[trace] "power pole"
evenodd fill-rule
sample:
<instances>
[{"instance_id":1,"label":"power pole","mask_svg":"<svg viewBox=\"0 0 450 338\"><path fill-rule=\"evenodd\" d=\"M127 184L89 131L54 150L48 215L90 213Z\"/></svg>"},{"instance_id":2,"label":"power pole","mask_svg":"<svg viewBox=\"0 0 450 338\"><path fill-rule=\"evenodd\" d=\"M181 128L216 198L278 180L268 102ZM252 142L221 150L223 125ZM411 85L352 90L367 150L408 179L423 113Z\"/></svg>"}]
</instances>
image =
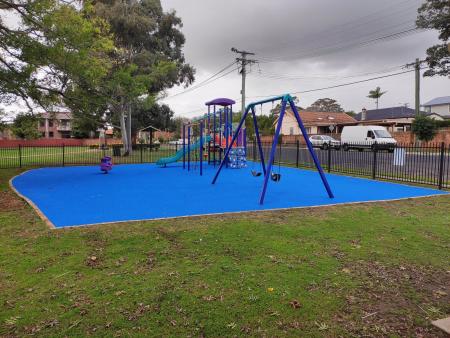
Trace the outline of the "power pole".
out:
<instances>
[{"instance_id":1,"label":"power pole","mask_svg":"<svg viewBox=\"0 0 450 338\"><path fill-rule=\"evenodd\" d=\"M420 74L421 64L426 61L424 60L419 60L419 58L416 58L415 62L406 65L407 68L412 67L416 68L415 69L415 114L417 117L420 113Z\"/></svg>"},{"instance_id":2,"label":"power pole","mask_svg":"<svg viewBox=\"0 0 450 338\"><path fill-rule=\"evenodd\" d=\"M236 60L241 66L242 85L241 92L241 114L244 114L246 106L245 101L246 77L247 71L246 66L257 62L257 60L247 59L248 54L249 55L254 55L256 54L251 52L245 51L240 51L233 47L231 51L235 53L240 54L240 57L236 58Z\"/></svg>"}]
</instances>

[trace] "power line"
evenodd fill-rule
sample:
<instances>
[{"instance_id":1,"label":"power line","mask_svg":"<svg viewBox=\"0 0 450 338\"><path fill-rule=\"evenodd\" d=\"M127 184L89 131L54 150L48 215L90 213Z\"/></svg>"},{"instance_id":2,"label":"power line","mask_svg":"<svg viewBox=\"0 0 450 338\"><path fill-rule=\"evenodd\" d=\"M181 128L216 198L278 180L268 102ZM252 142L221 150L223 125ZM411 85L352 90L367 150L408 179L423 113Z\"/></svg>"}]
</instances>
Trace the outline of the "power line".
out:
<instances>
[{"instance_id":1,"label":"power line","mask_svg":"<svg viewBox=\"0 0 450 338\"><path fill-rule=\"evenodd\" d=\"M183 91L167 97L163 98L164 99L170 99L197 89L206 85L224 76L224 75L217 78L214 77L216 77L231 67L235 64L236 64L236 61L233 61L233 62L224 67L220 70L206 79L194 86ZM233 70L226 74L227 75L233 71L238 69L233 69Z\"/></svg>"},{"instance_id":2,"label":"power line","mask_svg":"<svg viewBox=\"0 0 450 338\"><path fill-rule=\"evenodd\" d=\"M392 28L402 26L406 24L414 24L415 18L411 18L412 12L410 16L407 10L412 9L416 10L420 4L420 0L414 0L413 6L408 5L405 9L403 5L411 2L411 0L408 0L397 3L391 4L388 6L371 13L345 23L332 26L332 27L310 34L303 36L306 40L306 44L310 41L316 41L320 40L325 41L328 37L330 42L337 41L336 37L344 36L348 36L355 32L359 31L358 27L363 25L367 26L369 23L384 20L388 17L395 15L397 24L386 28L386 24L379 24L376 26L384 28L374 32L370 32L369 36L365 35L359 37L361 38L368 39L372 35L376 33L385 31ZM279 49L283 46L297 44L301 44L303 49L305 44L301 39L297 38L289 42L285 42L281 44L277 40L276 48ZM409 17L408 21L398 24L400 17ZM264 50L259 50L258 54L264 54ZM265 60L270 61L270 56ZM274 48L273 43L269 47ZM395 9L396 6L400 6L400 8ZM375 18L369 18L375 15ZM280 59L280 57L274 59Z\"/></svg>"},{"instance_id":3,"label":"power line","mask_svg":"<svg viewBox=\"0 0 450 338\"><path fill-rule=\"evenodd\" d=\"M361 73L353 75L341 76L343 75L329 75L325 74L306 76L290 76L285 74L267 73L264 74L258 73L255 76L272 79L277 80L298 80L315 79L336 80L340 80L365 76L382 74L390 72L404 68L404 65L398 65L381 70L370 72Z\"/></svg>"},{"instance_id":4,"label":"power line","mask_svg":"<svg viewBox=\"0 0 450 338\"><path fill-rule=\"evenodd\" d=\"M307 93L320 91L337 88L367 82L380 79L396 76L401 75L407 73L413 72L416 70L406 70L408 71L404 71L386 75L371 78L357 81L350 82L342 84L325 87L312 89L308 90L298 91L289 91L290 94L303 94ZM273 97L278 96L283 94L272 94L274 95L254 96L250 96L253 98L260 98Z\"/></svg>"},{"instance_id":5,"label":"power line","mask_svg":"<svg viewBox=\"0 0 450 338\"><path fill-rule=\"evenodd\" d=\"M337 52L342 50L346 50L363 47L379 43L393 40L401 38L416 33L422 32L424 30L413 27L415 28L411 28L386 35L374 38L369 40L363 41L352 42L343 44L341 43L335 45L331 47L320 47L301 54L293 55L287 58L285 57L276 59L272 59L262 58L261 63L275 63L314 57L321 56Z\"/></svg>"}]
</instances>

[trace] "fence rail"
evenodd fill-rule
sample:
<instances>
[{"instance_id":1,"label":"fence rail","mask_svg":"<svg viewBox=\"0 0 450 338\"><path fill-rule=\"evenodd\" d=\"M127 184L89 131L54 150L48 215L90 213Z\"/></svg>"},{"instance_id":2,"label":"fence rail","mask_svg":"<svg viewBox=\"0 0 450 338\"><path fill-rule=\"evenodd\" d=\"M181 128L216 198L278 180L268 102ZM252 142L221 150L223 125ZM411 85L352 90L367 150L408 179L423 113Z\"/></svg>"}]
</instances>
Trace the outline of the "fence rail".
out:
<instances>
[{"instance_id":1,"label":"fence rail","mask_svg":"<svg viewBox=\"0 0 450 338\"><path fill-rule=\"evenodd\" d=\"M369 144L351 144L348 151L331 147L325 149L315 148L317 155L324 169L330 173L340 173L366 177L434 186L440 188L450 188L450 145L441 144L421 145L415 144L399 145L394 149L382 149L382 146L373 147ZM30 146L0 147L0 168L83 165L98 165L102 156L112 156L114 164L151 163L156 162L159 158L173 155L182 146L175 144L164 144L158 146L145 144L134 145L132 155L124 156L121 145L114 145L106 147L90 146L71 146L67 145L51 146ZM279 144L275 156L275 166L279 164L305 168L313 168L314 164L306 146L298 142ZM247 160L259 161L259 155L255 143L250 142L247 146ZM264 156L267 161L271 143L263 143L262 147ZM249 163L249 166L258 165Z\"/></svg>"}]
</instances>

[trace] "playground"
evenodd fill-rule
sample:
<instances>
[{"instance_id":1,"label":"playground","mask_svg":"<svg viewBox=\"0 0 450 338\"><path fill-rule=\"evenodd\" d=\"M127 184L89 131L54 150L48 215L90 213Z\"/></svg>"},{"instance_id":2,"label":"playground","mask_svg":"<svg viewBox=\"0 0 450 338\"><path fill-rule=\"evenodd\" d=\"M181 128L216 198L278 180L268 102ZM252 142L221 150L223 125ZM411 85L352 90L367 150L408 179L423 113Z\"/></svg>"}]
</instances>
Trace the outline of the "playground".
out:
<instances>
[{"instance_id":1,"label":"playground","mask_svg":"<svg viewBox=\"0 0 450 338\"><path fill-rule=\"evenodd\" d=\"M224 170L217 183L212 186L211 181L217 169L212 166L205 166L202 177L194 167L199 163L191 164L192 171L183 170L180 162L164 168L151 164L118 165L107 176L98 171L98 167L88 166L57 168L45 168L30 170L12 180L12 184L18 192L32 202L53 227L62 227L106 223L238 212L319 206L335 204L376 201L439 195L447 192L432 189L337 175L326 175L335 195L331 200L321 184L319 176L315 171L281 167L282 178L279 182L269 185L264 205L258 203L263 177L253 177L249 169L233 170Z\"/></svg>"},{"instance_id":2,"label":"playground","mask_svg":"<svg viewBox=\"0 0 450 338\"><path fill-rule=\"evenodd\" d=\"M33 206L49 226L56 228L108 223L267 210L309 207L350 203L382 201L447 194L438 190L359 178L325 174L309 139L291 96L289 94L249 104L238 123L233 122L233 99L219 98L206 102L207 113L183 126L183 145L174 155L160 158L155 164L113 165L113 158L107 155L102 158L100 168L94 166L33 169L11 180L12 187ZM287 106L291 108L304 135L308 151L314 162L316 171L312 171L282 166L277 158L277 143L282 122ZM272 144L265 152L261 144L255 107L274 102L282 102ZM251 114L258 148L258 161L247 161L247 154L245 120Z\"/></svg>"},{"instance_id":3,"label":"playground","mask_svg":"<svg viewBox=\"0 0 450 338\"><path fill-rule=\"evenodd\" d=\"M183 125L183 144L169 153L151 153L159 157L152 163L117 164L115 154L103 153L97 165L46 167L28 170L10 169L0 172L0 202L1 284L6 286L0 296L6 309L0 316L0 334L23 336L36 333L46 336L84 336L97 332L107 335L140 336L312 336L382 335L413 336L417 331L432 337L442 334L428 322L448 312L448 273L442 268L449 261L444 249L448 247L448 192L434 189L326 173L307 137L305 152L313 160L311 170L289 167L281 163L276 143L286 107L292 103L289 95L274 98L282 103L272 144L262 147L254 107L271 101L251 103L240 119L233 118L232 102L221 99L210 101L206 115ZM249 156L244 122L248 115L254 123L256 152ZM11 187L32 206L34 210L8 189L8 180ZM302 122L292 107L301 129Z\"/></svg>"}]
</instances>

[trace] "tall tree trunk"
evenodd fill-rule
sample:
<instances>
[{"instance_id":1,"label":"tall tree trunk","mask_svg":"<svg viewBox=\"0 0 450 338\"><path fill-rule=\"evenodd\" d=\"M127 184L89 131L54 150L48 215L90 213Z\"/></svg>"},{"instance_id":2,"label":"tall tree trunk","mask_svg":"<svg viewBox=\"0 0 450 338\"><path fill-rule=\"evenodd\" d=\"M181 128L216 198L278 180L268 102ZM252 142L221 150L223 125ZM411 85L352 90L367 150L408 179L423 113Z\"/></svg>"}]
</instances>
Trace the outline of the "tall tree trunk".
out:
<instances>
[{"instance_id":1,"label":"tall tree trunk","mask_svg":"<svg viewBox=\"0 0 450 338\"><path fill-rule=\"evenodd\" d=\"M132 111L131 104L129 105L128 106L127 126L127 132L128 154L131 155L132 153L132 142L131 123L131 109Z\"/></svg>"},{"instance_id":2,"label":"tall tree trunk","mask_svg":"<svg viewBox=\"0 0 450 338\"><path fill-rule=\"evenodd\" d=\"M122 140L124 147L124 152L127 153L128 149L128 141L126 124L125 119L125 114L122 108L122 110L120 113L120 123Z\"/></svg>"}]
</instances>

